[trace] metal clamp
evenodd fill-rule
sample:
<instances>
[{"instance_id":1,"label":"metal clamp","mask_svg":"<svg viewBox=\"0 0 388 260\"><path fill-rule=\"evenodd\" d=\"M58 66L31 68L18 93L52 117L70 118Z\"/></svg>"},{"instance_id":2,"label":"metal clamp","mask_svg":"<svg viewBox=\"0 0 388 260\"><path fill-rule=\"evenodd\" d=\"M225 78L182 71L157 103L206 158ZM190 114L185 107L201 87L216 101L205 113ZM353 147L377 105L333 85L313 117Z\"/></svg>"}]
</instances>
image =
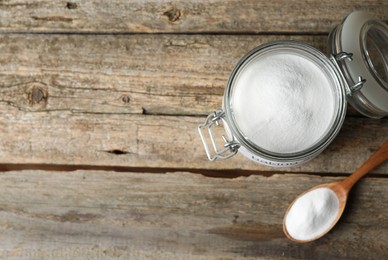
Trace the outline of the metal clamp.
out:
<instances>
[{"instance_id":1,"label":"metal clamp","mask_svg":"<svg viewBox=\"0 0 388 260\"><path fill-rule=\"evenodd\" d=\"M353 92L359 91L363 86L363 85L366 81L366 79L363 79L360 75L358 78L358 82L351 86L349 86L347 78L351 78L350 77L349 75L342 75L347 77L345 77L345 82L346 82L348 87L347 92L346 94L350 96L351 96ZM352 59L353 53L341 52L340 53L333 55L332 61L333 60L337 68L342 72L339 63L340 62L346 59L350 61L354 60Z\"/></svg>"},{"instance_id":2,"label":"metal clamp","mask_svg":"<svg viewBox=\"0 0 388 260\"><path fill-rule=\"evenodd\" d=\"M212 125L220 126L220 122L222 122L225 114L223 110L218 110L220 111L216 111L208 116L204 123L198 126L198 131L205 149L206 154L209 160L214 161L219 158L224 159L230 158L236 154L240 146L238 142L233 138L229 140L222 134L222 138L224 142L223 148L219 150L216 143L212 130ZM203 128L207 128L210 139L213 149L213 151L210 149L203 133ZM212 152L216 153L213 156L212 153Z\"/></svg>"},{"instance_id":3,"label":"metal clamp","mask_svg":"<svg viewBox=\"0 0 388 260\"><path fill-rule=\"evenodd\" d=\"M353 57L353 53L341 52L335 55L333 56L335 56L335 60L337 61L341 61L345 59L348 59L346 60L352 61L353 60L352 55Z\"/></svg>"},{"instance_id":4,"label":"metal clamp","mask_svg":"<svg viewBox=\"0 0 388 260\"><path fill-rule=\"evenodd\" d=\"M363 87L363 85L366 81L366 79L363 79L360 75L358 78L358 82L352 86L350 87L351 91L350 96L351 94L352 93L359 90Z\"/></svg>"}]
</instances>

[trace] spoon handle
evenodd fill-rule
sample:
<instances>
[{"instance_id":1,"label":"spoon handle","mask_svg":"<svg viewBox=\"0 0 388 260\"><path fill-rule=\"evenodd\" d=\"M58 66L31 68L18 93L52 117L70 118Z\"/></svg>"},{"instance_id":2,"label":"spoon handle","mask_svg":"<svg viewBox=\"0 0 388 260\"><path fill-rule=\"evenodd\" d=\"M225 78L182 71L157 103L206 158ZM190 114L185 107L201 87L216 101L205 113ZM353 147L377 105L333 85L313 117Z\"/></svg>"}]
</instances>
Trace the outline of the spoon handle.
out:
<instances>
[{"instance_id":1,"label":"spoon handle","mask_svg":"<svg viewBox=\"0 0 388 260\"><path fill-rule=\"evenodd\" d=\"M341 182L342 187L349 192L352 187L356 182L373 169L388 159L388 141L386 141L368 160L364 162L362 166L361 166L351 175L345 179Z\"/></svg>"}]
</instances>

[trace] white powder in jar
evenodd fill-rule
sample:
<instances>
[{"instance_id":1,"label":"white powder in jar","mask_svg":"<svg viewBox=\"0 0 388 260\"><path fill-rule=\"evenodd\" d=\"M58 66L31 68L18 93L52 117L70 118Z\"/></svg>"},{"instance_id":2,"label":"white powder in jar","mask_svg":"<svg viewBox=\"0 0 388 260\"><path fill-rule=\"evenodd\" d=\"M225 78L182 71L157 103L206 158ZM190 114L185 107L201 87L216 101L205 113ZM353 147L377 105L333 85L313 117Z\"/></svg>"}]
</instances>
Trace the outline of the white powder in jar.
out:
<instances>
[{"instance_id":1,"label":"white powder in jar","mask_svg":"<svg viewBox=\"0 0 388 260\"><path fill-rule=\"evenodd\" d=\"M326 134L332 123L334 111L334 92L327 74L319 65L308 58L294 53L271 53L256 57L247 65L243 69L236 78L231 102L234 116L236 123L246 139L252 142L259 147L274 153L293 153L302 151L311 147L315 144Z\"/></svg>"},{"instance_id":2,"label":"white powder in jar","mask_svg":"<svg viewBox=\"0 0 388 260\"><path fill-rule=\"evenodd\" d=\"M339 212L339 200L335 192L327 188L318 188L306 193L296 200L287 213L284 224L287 231L290 236L297 240L311 240L323 234L334 222Z\"/></svg>"}]
</instances>

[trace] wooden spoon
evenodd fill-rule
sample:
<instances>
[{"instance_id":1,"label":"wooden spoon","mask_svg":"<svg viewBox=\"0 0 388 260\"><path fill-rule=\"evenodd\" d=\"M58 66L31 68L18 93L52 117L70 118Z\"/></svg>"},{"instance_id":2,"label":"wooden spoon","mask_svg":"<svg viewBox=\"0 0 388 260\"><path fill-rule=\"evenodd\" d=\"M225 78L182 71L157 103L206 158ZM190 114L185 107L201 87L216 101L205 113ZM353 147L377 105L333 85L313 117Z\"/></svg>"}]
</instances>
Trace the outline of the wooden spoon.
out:
<instances>
[{"instance_id":1,"label":"wooden spoon","mask_svg":"<svg viewBox=\"0 0 388 260\"><path fill-rule=\"evenodd\" d=\"M295 242L303 243L312 241L317 239L323 236L333 228L338 221L342 214L345 208L349 192L355 183L373 169L388 159L388 141L383 144L383 145L380 149L375 152L368 160L351 175L345 179L341 181L324 184L319 185L312 188L298 196L289 207L286 212L283 221L283 230L287 238ZM296 201L300 198L307 193L319 188L327 188L333 191L337 195L339 202L339 209L338 213L336 217L331 223L331 224L327 229L311 239L307 240L300 240L295 238L291 236L287 230L286 223L286 218L290 210Z\"/></svg>"}]
</instances>

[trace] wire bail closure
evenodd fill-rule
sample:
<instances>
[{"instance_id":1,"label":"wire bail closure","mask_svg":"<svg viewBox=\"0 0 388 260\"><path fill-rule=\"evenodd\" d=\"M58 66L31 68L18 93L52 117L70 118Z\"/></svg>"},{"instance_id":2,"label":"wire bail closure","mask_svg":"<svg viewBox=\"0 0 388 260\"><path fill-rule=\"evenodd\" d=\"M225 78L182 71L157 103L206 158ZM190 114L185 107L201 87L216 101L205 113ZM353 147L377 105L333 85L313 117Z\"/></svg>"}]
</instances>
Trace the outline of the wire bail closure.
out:
<instances>
[{"instance_id":1,"label":"wire bail closure","mask_svg":"<svg viewBox=\"0 0 388 260\"><path fill-rule=\"evenodd\" d=\"M344 60L353 61L353 57L352 59L353 53L341 52L340 53L333 55L333 57L332 59L337 67L338 68L342 71L340 67L339 62L341 62ZM353 92L359 91L363 86L366 81L366 79L363 79L362 76L358 76L358 81L353 86L349 86L348 82L346 79L345 81L347 84L349 89L347 89L347 95L351 96Z\"/></svg>"},{"instance_id":2,"label":"wire bail closure","mask_svg":"<svg viewBox=\"0 0 388 260\"><path fill-rule=\"evenodd\" d=\"M219 158L222 159L228 159L236 154L240 146L240 145L232 136L232 140L228 140L223 134L221 137L224 143L223 148L219 149L217 145L213 134L212 127L213 125L220 126L220 123L224 121L225 112L222 110L218 110L209 115L203 124L198 125L198 131L205 149L206 155L210 161L214 161ZM204 135L203 130L205 128L207 128L208 135L213 148L213 150L210 149L207 141ZM214 155L212 154L214 151Z\"/></svg>"}]
</instances>

